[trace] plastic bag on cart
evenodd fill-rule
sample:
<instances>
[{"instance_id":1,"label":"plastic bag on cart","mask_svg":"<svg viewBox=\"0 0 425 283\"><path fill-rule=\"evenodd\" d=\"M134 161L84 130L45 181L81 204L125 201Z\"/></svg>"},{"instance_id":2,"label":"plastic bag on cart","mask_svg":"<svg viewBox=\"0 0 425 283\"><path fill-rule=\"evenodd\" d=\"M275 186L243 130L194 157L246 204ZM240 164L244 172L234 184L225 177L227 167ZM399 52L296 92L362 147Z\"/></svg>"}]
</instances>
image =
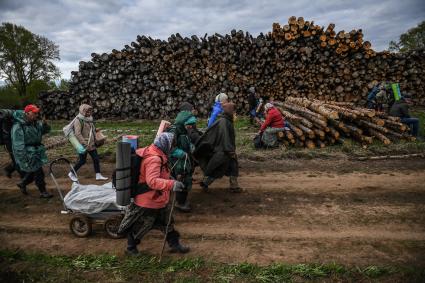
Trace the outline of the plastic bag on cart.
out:
<instances>
[{"instance_id":1,"label":"plastic bag on cart","mask_svg":"<svg viewBox=\"0 0 425 283\"><path fill-rule=\"evenodd\" d=\"M111 182L110 182L100 186L98 185L85 185L74 183L72 185L71 191L68 192L64 198L64 201L67 208L73 211L89 214L97 213L101 212L106 209L119 210L125 209L125 207L119 206L116 203L116 192L113 188Z\"/></svg>"}]
</instances>

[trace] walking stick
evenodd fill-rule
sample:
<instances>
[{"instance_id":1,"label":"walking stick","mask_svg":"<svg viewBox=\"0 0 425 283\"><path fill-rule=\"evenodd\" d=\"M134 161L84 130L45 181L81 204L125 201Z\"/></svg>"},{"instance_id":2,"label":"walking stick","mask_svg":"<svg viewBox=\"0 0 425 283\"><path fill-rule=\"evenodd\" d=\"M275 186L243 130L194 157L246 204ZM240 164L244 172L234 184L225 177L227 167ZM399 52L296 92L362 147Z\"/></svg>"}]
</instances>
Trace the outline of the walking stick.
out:
<instances>
[{"instance_id":1,"label":"walking stick","mask_svg":"<svg viewBox=\"0 0 425 283\"><path fill-rule=\"evenodd\" d=\"M169 218L167 224L165 233L162 247L159 259L159 262L161 262L165 246L166 242L167 235L168 233L168 229L170 225L172 217L175 204L176 198L176 193L174 192L172 192L172 206L170 211ZM178 180L180 179L178 178L177 178Z\"/></svg>"}]
</instances>

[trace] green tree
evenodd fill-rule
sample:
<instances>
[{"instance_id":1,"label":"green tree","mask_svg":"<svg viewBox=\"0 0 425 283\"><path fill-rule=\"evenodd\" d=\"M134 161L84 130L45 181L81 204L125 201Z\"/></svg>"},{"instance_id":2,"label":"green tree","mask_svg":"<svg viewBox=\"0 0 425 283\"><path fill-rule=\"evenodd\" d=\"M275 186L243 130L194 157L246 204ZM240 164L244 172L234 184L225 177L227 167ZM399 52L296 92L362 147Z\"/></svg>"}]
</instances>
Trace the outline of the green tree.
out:
<instances>
[{"instance_id":1,"label":"green tree","mask_svg":"<svg viewBox=\"0 0 425 283\"><path fill-rule=\"evenodd\" d=\"M408 31L400 36L399 42L391 41L389 44L389 50L391 51L395 51L404 52L416 49L421 49L425 48L425 21L422 21L418 26L408 30Z\"/></svg>"},{"instance_id":2,"label":"green tree","mask_svg":"<svg viewBox=\"0 0 425 283\"><path fill-rule=\"evenodd\" d=\"M23 96L27 94L27 89L31 82L37 80L48 81L60 76L59 70L52 61L59 60L59 47L48 39L42 36L34 34L23 27L15 25L11 23L3 23L0 27L0 78L5 79L6 83L15 87L19 95Z\"/></svg>"}]
</instances>

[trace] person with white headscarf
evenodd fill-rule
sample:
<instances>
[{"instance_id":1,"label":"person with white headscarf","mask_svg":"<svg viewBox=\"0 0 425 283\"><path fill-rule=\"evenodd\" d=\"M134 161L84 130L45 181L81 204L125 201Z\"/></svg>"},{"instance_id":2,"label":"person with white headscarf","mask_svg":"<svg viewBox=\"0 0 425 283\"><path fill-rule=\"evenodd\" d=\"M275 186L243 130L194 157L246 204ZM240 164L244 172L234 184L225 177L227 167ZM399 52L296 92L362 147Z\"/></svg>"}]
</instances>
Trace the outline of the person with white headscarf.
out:
<instances>
[{"instance_id":1,"label":"person with white headscarf","mask_svg":"<svg viewBox=\"0 0 425 283\"><path fill-rule=\"evenodd\" d=\"M213 106L212 112L208 120L207 128L208 127L209 129L216 120L219 114L223 113L223 109L222 105L228 102L228 97L225 93L221 93L216 96L214 105Z\"/></svg>"},{"instance_id":2,"label":"person with white headscarf","mask_svg":"<svg viewBox=\"0 0 425 283\"><path fill-rule=\"evenodd\" d=\"M276 134L281 131L284 131L285 122L282 113L271 103L269 102L264 105L264 110L266 117L265 121L262 123L258 134L261 138L261 144L266 147L277 147L278 143ZM254 145L258 148L257 144ZM257 139L258 141L258 136Z\"/></svg>"}]
</instances>

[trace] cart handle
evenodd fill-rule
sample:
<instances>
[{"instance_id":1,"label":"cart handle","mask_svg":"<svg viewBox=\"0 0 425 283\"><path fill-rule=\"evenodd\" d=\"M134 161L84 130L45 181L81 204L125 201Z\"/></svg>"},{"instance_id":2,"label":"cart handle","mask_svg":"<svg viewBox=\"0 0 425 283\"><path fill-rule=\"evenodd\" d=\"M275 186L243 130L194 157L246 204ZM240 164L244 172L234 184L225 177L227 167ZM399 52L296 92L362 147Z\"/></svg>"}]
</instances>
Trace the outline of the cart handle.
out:
<instances>
[{"instance_id":1,"label":"cart handle","mask_svg":"<svg viewBox=\"0 0 425 283\"><path fill-rule=\"evenodd\" d=\"M53 165L61 161L63 161L69 165L72 171L77 178L78 178L76 171L75 172L74 168L69 160L63 157L61 157L52 161L49 166L49 173L54 183L62 201L64 209L67 211L69 210L66 206L64 201L64 197L62 192L56 179L53 172ZM79 183L78 180L77 183Z\"/></svg>"}]
</instances>

